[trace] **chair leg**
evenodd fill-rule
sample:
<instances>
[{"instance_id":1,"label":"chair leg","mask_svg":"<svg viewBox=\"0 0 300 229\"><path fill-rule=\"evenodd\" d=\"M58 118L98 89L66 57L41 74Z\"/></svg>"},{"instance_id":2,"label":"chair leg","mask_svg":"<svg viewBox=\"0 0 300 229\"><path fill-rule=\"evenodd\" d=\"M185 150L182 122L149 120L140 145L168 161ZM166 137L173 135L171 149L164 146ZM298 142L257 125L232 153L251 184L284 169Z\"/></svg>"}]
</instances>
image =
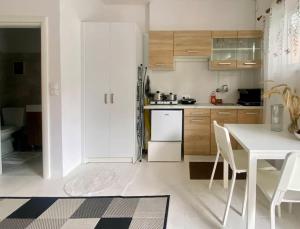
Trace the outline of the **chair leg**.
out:
<instances>
[{"instance_id":1,"label":"chair leg","mask_svg":"<svg viewBox=\"0 0 300 229\"><path fill-rule=\"evenodd\" d=\"M246 212L247 202L248 188L248 176L246 175L247 176L246 179L246 184L244 197L244 201L242 211L242 217L244 217Z\"/></svg>"},{"instance_id":2,"label":"chair leg","mask_svg":"<svg viewBox=\"0 0 300 229\"><path fill-rule=\"evenodd\" d=\"M219 152L218 150L216 157L216 158L213 169L210 180L209 185L209 189L211 189L212 184L214 177L215 173L219 158L220 153Z\"/></svg>"},{"instance_id":3,"label":"chair leg","mask_svg":"<svg viewBox=\"0 0 300 229\"><path fill-rule=\"evenodd\" d=\"M277 205L277 210L278 218L281 218L282 214L281 213L281 205L279 205L281 204Z\"/></svg>"},{"instance_id":4,"label":"chair leg","mask_svg":"<svg viewBox=\"0 0 300 229\"><path fill-rule=\"evenodd\" d=\"M275 229L275 206L273 203L271 204L270 213L271 227L271 229Z\"/></svg>"},{"instance_id":5,"label":"chair leg","mask_svg":"<svg viewBox=\"0 0 300 229\"><path fill-rule=\"evenodd\" d=\"M232 197L234 189L236 178L236 174L237 173L233 172L231 185L229 194L227 203L225 212L223 220L223 226L226 226L228 215L230 209Z\"/></svg>"},{"instance_id":6,"label":"chair leg","mask_svg":"<svg viewBox=\"0 0 300 229\"><path fill-rule=\"evenodd\" d=\"M293 204L292 203L288 203L288 210L289 214L292 214L292 212L293 208L292 210Z\"/></svg>"}]
</instances>

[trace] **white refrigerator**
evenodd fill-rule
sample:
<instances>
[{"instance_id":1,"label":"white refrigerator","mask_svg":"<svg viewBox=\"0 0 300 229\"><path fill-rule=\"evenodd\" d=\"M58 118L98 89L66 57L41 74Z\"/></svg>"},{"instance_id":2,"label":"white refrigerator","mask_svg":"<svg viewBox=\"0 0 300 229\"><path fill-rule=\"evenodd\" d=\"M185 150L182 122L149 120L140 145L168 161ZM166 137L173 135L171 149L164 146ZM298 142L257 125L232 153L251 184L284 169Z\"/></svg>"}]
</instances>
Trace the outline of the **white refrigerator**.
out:
<instances>
[{"instance_id":1,"label":"white refrigerator","mask_svg":"<svg viewBox=\"0 0 300 229\"><path fill-rule=\"evenodd\" d=\"M182 124L183 117L182 110L151 110L151 141L148 142L148 161L181 161L182 149L182 130L183 122Z\"/></svg>"}]
</instances>

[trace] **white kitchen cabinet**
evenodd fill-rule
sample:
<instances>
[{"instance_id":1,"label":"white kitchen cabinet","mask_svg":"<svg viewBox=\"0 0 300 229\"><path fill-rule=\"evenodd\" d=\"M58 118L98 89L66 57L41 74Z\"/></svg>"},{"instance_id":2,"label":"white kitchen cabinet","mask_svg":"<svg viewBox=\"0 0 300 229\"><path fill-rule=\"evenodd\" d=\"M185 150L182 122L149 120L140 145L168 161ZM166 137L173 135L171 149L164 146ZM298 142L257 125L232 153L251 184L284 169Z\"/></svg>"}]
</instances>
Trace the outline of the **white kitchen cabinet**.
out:
<instances>
[{"instance_id":1,"label":"white kitchen cabinet","mask_svg":"<svg viewBox=\"0 0 300 229\"><path fill-rule=\"evenodd\" d=\"M83 22L83 70L84 74L83 81L83 91L84 97L83 101L84 137L83 147L85 161L101 162L106 161L134 161L136 157L136 96L137 68L142 62L142 36L137 26L131 23L115 23Z\"/></svg>"}]
</instances>

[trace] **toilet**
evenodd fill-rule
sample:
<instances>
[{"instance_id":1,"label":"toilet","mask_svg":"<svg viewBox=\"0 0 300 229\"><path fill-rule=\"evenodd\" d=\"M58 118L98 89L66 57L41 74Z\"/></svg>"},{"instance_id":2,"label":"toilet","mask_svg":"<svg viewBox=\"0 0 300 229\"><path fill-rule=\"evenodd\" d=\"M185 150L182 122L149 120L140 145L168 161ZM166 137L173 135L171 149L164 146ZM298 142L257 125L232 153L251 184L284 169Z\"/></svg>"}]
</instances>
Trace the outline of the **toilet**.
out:
<instances>
[{"instance_id":1,"label":"toilet","mask_svg":"<svg viewBox=\"0 0 300 229\"><path fill-rule=\"evenodd\" d=\"M14 151L13 144L13 140L14 140L12 136L15 132L19 130L24 126L25 120L25 109L23 108L16 108L12 107L10 108L3 108L2 111L2 118L3 122L1 128L1 152L2 158L6 157Z\"/></svg>"}]
</instances>

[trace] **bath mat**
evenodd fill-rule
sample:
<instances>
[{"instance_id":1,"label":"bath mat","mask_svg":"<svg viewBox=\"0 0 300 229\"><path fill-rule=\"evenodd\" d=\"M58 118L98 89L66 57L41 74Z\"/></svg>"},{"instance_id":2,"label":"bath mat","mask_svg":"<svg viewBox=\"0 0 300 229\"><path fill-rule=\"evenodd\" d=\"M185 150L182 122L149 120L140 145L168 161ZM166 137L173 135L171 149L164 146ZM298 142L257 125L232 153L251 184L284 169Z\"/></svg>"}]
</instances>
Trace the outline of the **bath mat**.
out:
<instances>
[{"instance_id":1,"label":"bath mat","mask_svg":"<svg viewBox=\"0 0 300 229\"><path fill-rule=\"evenodd\" d=\"M166 195L164 196L138 196L124 197L120 196L96 197L64 197L60 198L54 197L9 198L5 197L0 199L0 228L31 229L35 228L44 229L88 229L92 228L107 229L139 229L143 228L152 229L166 229L168 213L169 201L170 196Z\"/></svg>"},{"instance_id":2,"label":"bath mat","mask_svg":"<svg viewBox=\"0 0 300 229\"><path fill-rule=\"evenodd\" d=\"M210 179L214 164L214 162L191 162L189 163L190 179L193 180L208 180ZM223 162L218 162L217 168L215 173L214 178L215 180L219 180L223 179ZM246 175L244 174L237 174L237 179L246 179ZM229 178L231 178L232 174L232 172L230 168L229 170Z\"/></svg>"},{"instance_id":3,"label":"bath mat","mask_svg":"<svg viewBox=\"0 0 300 229\"><path fill-rule=\"evenodd\" d=\"M79 168L79 172L68 180L64 186L65 193L69 196L95 196L118 195L126 195L127 188L132 182L140 171L140 165L119 164L118 167L113 167L109 164L99 164L91 163L87 165L83 165ZM120 190L124 190L121 193Z\"/></svg>"}]
</instances>

